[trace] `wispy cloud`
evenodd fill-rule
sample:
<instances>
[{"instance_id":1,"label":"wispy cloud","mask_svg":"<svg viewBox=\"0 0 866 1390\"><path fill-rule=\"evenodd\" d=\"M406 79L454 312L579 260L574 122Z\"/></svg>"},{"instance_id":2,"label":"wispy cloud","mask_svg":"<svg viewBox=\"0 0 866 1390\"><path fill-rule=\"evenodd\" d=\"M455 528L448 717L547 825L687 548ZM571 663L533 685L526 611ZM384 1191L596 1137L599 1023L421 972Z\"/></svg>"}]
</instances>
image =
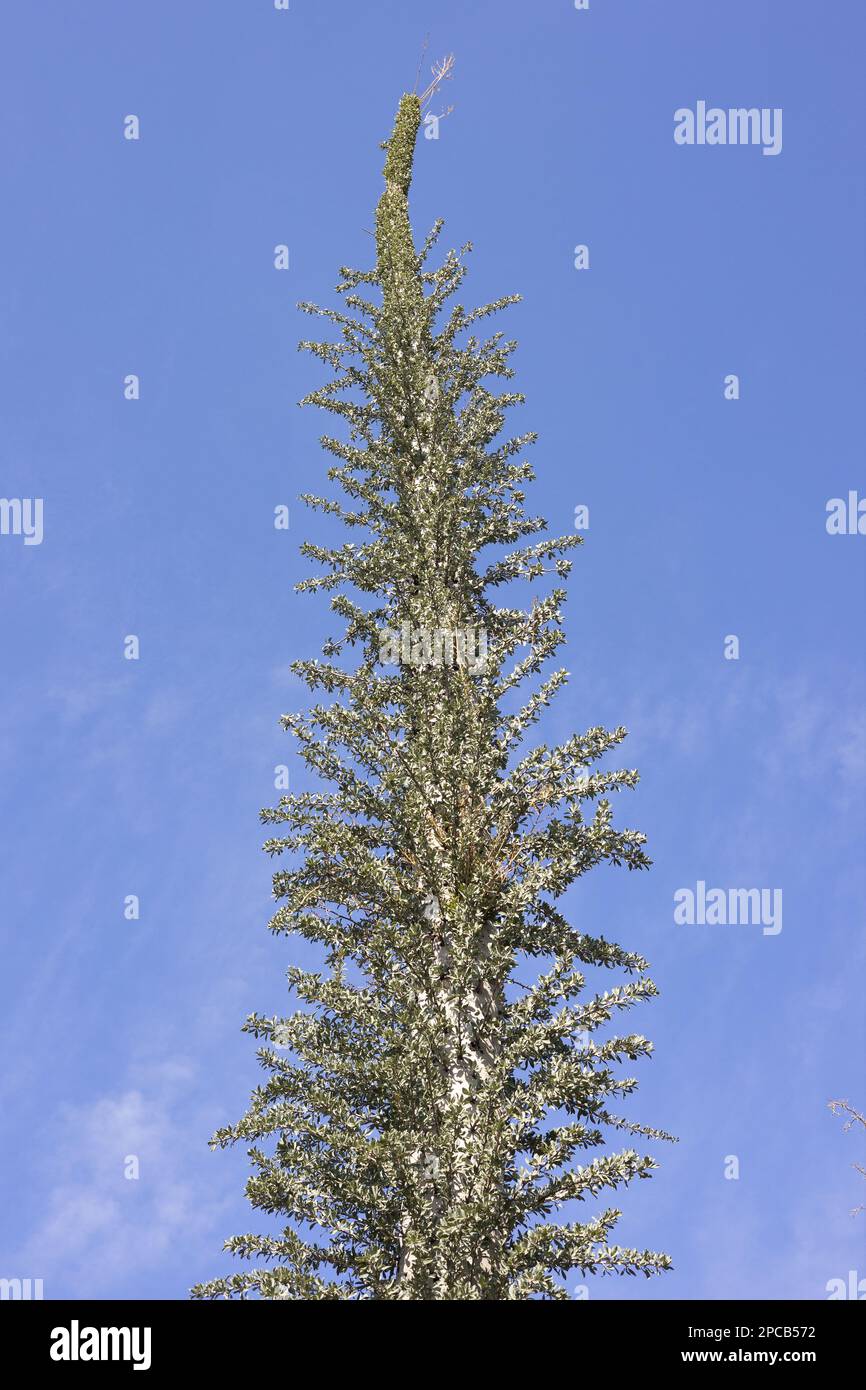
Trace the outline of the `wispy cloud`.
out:
<instances>
[{"instance_id":1,"label":"wispy cloud","mask_svg":"<svg viewBox=\"0 0 866 1390\"><path fill-rule=\"evenodd\" d=\"M206 1196L192 1178L191 1132L195 1134L197 1149L210 1121L199 1103L189 1107L197 1070L187 1059L175 1058L145 1067L143 1087L124 1089L78 1105L63 1105L51 1126L51 1144L34 1178L43 1190L43 1215L21 1243L0 1253L0 1264L6 1277L42 1277L46 1296L106 1297L132 1295L146 1273L162 1266L178 1242L188 1249L202 1242L210 1252L219 1250L221 1221L227 1202L218 1173Z\"/></svg>"}]
</instances>

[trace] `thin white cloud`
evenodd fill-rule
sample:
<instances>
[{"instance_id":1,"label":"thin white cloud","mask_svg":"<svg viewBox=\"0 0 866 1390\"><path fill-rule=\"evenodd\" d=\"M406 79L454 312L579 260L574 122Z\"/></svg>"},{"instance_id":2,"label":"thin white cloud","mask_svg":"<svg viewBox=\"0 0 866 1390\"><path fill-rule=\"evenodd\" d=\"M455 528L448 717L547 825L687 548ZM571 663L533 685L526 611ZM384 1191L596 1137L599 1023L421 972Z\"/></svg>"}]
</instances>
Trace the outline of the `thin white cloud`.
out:
<instances>
[{"instance_id":1,"label":"thin white cloud","mask_svg":"<svg viewBox=\"0 0 866 1390\"><path fill-rule=\"evenodd\" d=\"M190 1115L189 1098L196 1070L186 1059L176 1058L144 1067L145 1087L120 1090L83 1104L63 1106L51 1128L51 1147L37 1176L44 1189L44 1215L17 1249L5 1250L0 1258L5 1276L42 1278L46 1299L73 1290L78 1297L113 1297L134 1293L144 1272L159 1269L177 1245L190 1252L201 1240L207 1250L217 1251L227 1198L218 1174L206 1197L192 1179L191 1134L200 1148L209 1123L197 1104ZM124 1176L133 1155L138 1163L138 1178Z\"/></svg>"}]
</instances>

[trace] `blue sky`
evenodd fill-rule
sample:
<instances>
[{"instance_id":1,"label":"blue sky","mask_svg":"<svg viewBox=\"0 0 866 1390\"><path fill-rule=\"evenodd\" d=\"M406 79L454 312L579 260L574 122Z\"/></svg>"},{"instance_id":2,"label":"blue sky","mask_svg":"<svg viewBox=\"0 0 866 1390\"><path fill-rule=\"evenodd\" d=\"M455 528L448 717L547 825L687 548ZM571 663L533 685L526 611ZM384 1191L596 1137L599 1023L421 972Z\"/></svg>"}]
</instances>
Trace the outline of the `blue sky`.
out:
<instances>
[{"instance_id":1,"label":"blue sky","mask_svg":"<svg viewBox=\"0 0 866 1390\"><path fill-rule=\"evenodd\" d=\"M474 241L467 301L521 292L509 319L538 480L530 499L557 534L572 529L575 505L591 509L566 608L570 683L540 736L548 740L601 723L629 726L624 764L642 769L641 788L617 803L618 820L648 832L651 874L597 869L568 894L575 920L649 956L662 996L630 1020L657 1044L629 1113L681 1136L652 1182L624 1195L620 1243L669 1250L676 1270L658 1281L585 1280L591 1298L826 1297L827 1280L866 1273L859 1142L826 1109L833 1097L864 1105L864 536L826 534L826 501L866 487L862 456L864 347L863 7L763 0L557 3L293 0L286 14L266 0L90 0L86 6L18 1L4 10L0 66L3 181L0 496L45 499L42 545L0 534L3 1035L0 1276L43 1278L46 1297L183 1297L191 1284L229 1269L222 1238L262 1226L244 1199L245 1154L209 1152L209 1133L240 1115L260 1074L243 1017L283 1011L291 944L269 937L270 870L256 813L274 800L273 765L289 761L296 788L304 776L277 718L306 701L288 663L316 653L330 627L326 601L295 595L301 539L333 533L294 499L324 485L319 420L295 404L321 377L295 347L310 325L293 308L299 298L331 303L340 264L368 265L383 138L429 32L428 59L454 51L453 113L418 151L412 218L419 233L444 215L444 245ZM673 112L697 104L783 109L783 150L675 145ZM784 927L674 925L673 893L697 884L783 889ZM291 506L291 531L273 530L273 507ZM290 270L273 269L275 244L290 246ZM141 399L123 399L126 374L140 375ZM138 634L141 659L124 661L123 639ZM723 659L725 635L740 637L740 660ZM573 269L576 244L590 246L590 269ZM122 138L126 115L140 117L140 140ZM723 399L727 374L740 376L740 400ZM139 1155L140 1179L123 1178L125 1155ZM123 917L128 894L140 896L140 920Z\"/></svg>"}]
</instances>

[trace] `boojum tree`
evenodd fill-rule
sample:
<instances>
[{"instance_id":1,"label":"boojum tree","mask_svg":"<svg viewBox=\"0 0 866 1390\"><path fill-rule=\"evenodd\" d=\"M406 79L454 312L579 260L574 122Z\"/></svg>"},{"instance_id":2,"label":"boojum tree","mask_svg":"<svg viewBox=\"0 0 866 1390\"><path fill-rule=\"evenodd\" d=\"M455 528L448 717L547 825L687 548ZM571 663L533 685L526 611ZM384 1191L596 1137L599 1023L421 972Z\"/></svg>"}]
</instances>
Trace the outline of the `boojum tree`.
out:
<instances>
[{"instance_id":1,"label":"boojum tree","mask_svg":"<svg viewBox=\"0 0 866 1390\"><path fill-rule=\"evenodd\" d=\"M611 1244L616 1208L577 1220L578 1203L650 1174L655 1161L631 1148L589 1156L610 1135L670 1137L614 1113L637 1083L618 1074L620 1061L647 1056L653 1045L637 1033L600 1037L619 1013L657 993L641 956L576 929L554 904L576 879L601 862L647 868L644 834L614 828L609 794L638 782L635 770L592 770L627 732L595 727L555 748L520 746L567 676L540 670L563 641L560 586L523 608L496 601L502 585L568 574L578 536L526 542L546 524L525 514L523 486L534 474L519 456L534 434L501 439L506 411L523 397L493 386L511 376L512 341L475 335L474 326L519 298L513 295L469 312L453 299L465 275L464 249L427 268L442 222L416 250L407 199L418 130L429 93L402 96L387 151L375 225L376 267L341 271L346 313L302 305L338 326L339 341L302 344L334 371L333 379L306 399L341 419L349 438L323 437L343 499L304 498L362 536L335 548L306 543L302 551L325 568L298 588L326 592L345 627L316 660L294 662L294 671L329 699L284 721L320 789L283 796L261 819L280 830L264 847L292 864L274 874L276 933L298 933L321 950L322 969L287 972L300 1009L287 1019L250 1016L244 1028L263 1042L258 1054L267 1075L240 1123L217 1131L212 1146L249 1142L251 1205L280 1219L280 1234L235 1236L225 1246L255 1267L195 1287L193 1296L316 1299L492 1300L567 1299L570 1272L655 1273L671 1266L668 1255ZM600 993L586 994L585 968L621 969L626 981ZM431 634L484 633L469 658L456 640L446 660ZM393 633L412 633L408 649Z\"/></svg>"}]
</instances>

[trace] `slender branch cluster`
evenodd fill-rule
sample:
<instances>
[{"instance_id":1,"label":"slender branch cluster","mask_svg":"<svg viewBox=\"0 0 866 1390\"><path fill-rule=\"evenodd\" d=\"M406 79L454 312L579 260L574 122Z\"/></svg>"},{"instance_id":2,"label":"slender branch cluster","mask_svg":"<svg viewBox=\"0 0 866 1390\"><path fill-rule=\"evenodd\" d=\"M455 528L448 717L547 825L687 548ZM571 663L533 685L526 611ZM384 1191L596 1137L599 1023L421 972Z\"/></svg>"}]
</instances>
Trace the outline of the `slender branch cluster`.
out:
<instances>
[{"instance_id":1,"label":"slender branch cluster","mask_svg":"<svg viewBox=\"0 0 866 1390\"><path fill-rule=\"evenodd\" d=\"M843 1130L846 1132L859 1125L862 1129L866 1129L866 1117L846 1100L834 1100L827 1103L828 1107L834 1115L845 1115ZM866 1177L866 1168L863 1164L856 1162L851 1165L864 1177ZM851 1214L857 1216L866 1210L866 1205L859 1204L852 1210Z\"/></svg>"},{"instance_id":2,"label":"slender branch cluster","mask_svg":"<svg viewBox=\"0 0 866 1390\"><path fill-rule=\"evenodd\" d=\"M332 548L308 543L302 549L322 570L298 587L327 591L344 628L317 660L295 662L294 670L326 700L283 720L323 789L288 795L261 817L274 831L264 848L288 864L274 874L274 932L299 934L322 949L321 971L288 971L300 1007L289 1019L250 1017L266 1077L241 1122L217 1132L212 1144L247 1143L254 1170L247 1189L252 1205L281 1219L282 1234L235 1236L226 1246L256 1268L197 1287L194 1295L310 1299L564 1299L570 1271L651 1274L670 1266L668 1256L611 1244L616 1208L579 1220L577 1204L651 1173L655 1162L632 1148L591 1158L609 1132L667 1138L616 1113L637 1084L616 1065L651 1053L646 1038L606 1027L656 991L640 956L577 930L554 904L577 878L601 862L645 868L644 835L614 827L610 794L636 785L637 772L592 770L626 735L596 727L554 748L521 749L522 741L567 677L560 669L519 695L562 643L560 585L525 608L510 606L503 588L550 574L564 580L577 536L527 542L546 525L522 509L531 467L518 457L534 436L502 437L506 411L523 397L496 385L511 378L512 342L477 329L516 295L468 312L454 299L466 271L462 253L427 268L442 223L416 251L407 204L422 100L403 96L387 150L372 271L341 271L346 312L301 306L335 324L339 340L304 343L335 375L306 399L342 420L347 438L323 437L342 500L307 495L308 505L338 517L359 539ZM484 632L483 658L440 660L430 634ZM383 633L410 630L416 660L383 663ZM627 982L587 995L586 969L622 970Z\"/></svg>"}]
</instances>

